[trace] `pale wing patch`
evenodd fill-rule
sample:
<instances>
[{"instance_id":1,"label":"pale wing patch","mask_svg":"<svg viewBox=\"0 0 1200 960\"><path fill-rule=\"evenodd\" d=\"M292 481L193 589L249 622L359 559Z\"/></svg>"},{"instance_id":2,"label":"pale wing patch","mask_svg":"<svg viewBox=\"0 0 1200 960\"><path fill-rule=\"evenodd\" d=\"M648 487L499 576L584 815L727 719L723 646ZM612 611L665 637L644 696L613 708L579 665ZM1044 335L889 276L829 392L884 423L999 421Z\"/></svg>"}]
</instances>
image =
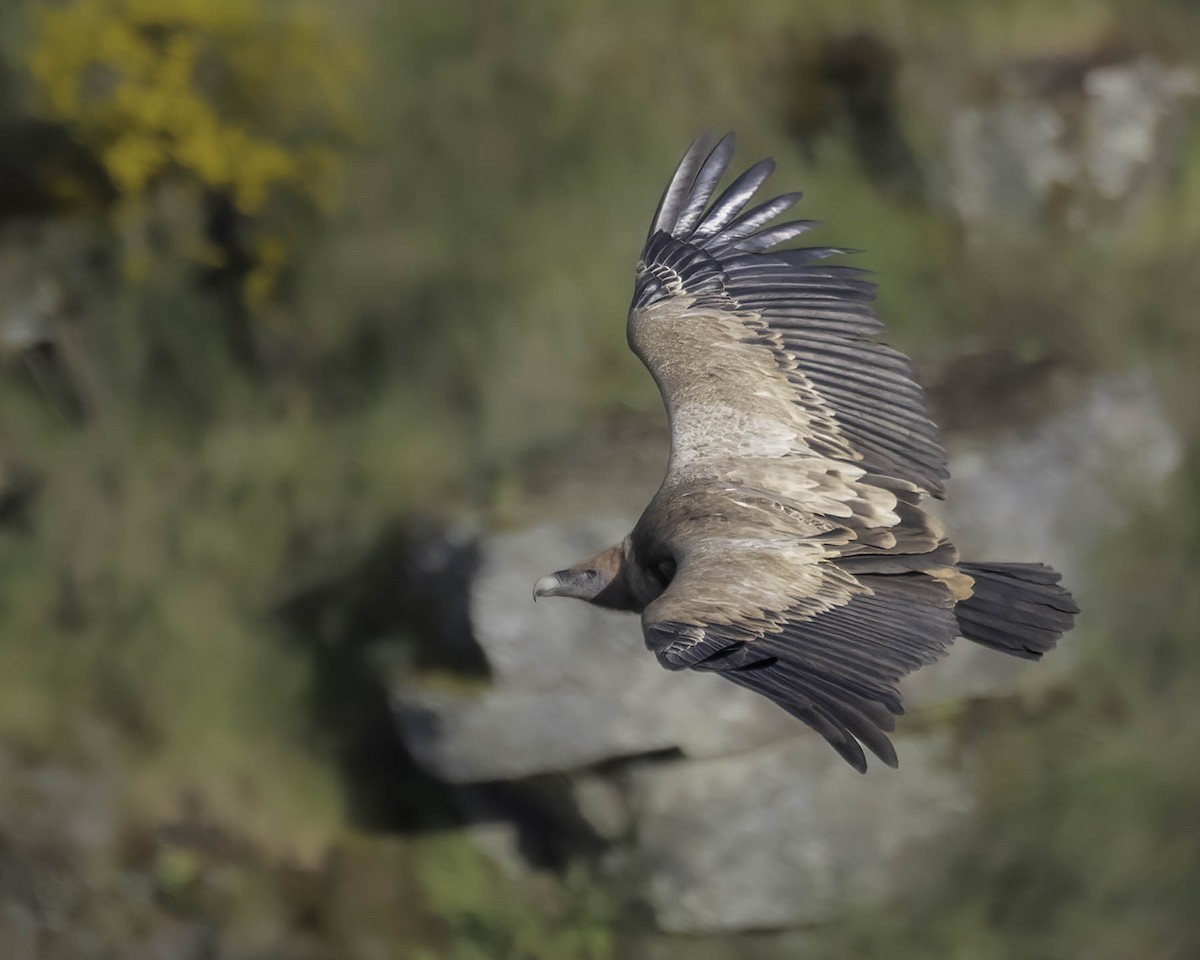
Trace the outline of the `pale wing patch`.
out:
<instances>
[{"instance_id":1,"label":"pale wing patch","mask_svg":"<svg viewBox=\"0 0 1200 960\"><path fill-rule=\"evenodd\" d=\"M714 475L742 485L770 492L783 500L799 505L811 514L844 520L854 517L871 526L885 528L895 526L901 518L895 513L897 498L892 491L861 482L864 475L862 469L825 458L794 456L779 459L749 458L705 463L689 471L679 471L679 480L705 480L704 468L711 468Z\"/></svg>"},{"instance_id":2,"label":"pale wing patch","mask_svg":"<svg viewBox=\"0 0 1200 960\"><path fill-rule=\"evenodd\" d=\"M705 629L718 626L748 639L780 630L779 615L787 609L809 616L848 602L852 595L865 591L854 578L823 560L824 552L820 542L791 539L787 537L754 539L713 536L695 541L682 561L669 589L643 612L643 623L679 622Z\"/></svg>"},{"instance_id":3,"label":"pale wing patch","mask_svg":"<svg viewBox=\"0 0 1200 960\"><path fill-rule=\"evenodd\" d=\"M749 330L734 313L678 296L633 312L629 326L631 346L654 375L672 422L671 472L705 461L747 457L819 456L810 443L818 438L836 450L839 458L851 463L860 457L840 436L836 424L818 395L802 383L787 378L770 347L748 342Z\"/></svg>"}]
</instances>

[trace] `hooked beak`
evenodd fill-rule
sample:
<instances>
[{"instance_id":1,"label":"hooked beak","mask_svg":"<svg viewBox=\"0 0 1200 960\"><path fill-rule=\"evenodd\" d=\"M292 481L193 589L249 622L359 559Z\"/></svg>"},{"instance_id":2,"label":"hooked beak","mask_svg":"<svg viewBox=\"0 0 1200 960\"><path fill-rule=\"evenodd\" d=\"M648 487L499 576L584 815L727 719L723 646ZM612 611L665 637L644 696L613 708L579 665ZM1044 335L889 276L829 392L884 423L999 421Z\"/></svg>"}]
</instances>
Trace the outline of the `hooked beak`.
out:
<instances>
[{"instance_id":1,"label":"hooked beak","mask_svg":"<svg viewBox=\"0 0 1200 960\"><path fill-rule=\"evenodd\" d=\"M557 574L551 574L541 578L534 584L533 591L533 597L534 603L540 597L560 595L561 581Z\"/></svg>"}]
</instances>

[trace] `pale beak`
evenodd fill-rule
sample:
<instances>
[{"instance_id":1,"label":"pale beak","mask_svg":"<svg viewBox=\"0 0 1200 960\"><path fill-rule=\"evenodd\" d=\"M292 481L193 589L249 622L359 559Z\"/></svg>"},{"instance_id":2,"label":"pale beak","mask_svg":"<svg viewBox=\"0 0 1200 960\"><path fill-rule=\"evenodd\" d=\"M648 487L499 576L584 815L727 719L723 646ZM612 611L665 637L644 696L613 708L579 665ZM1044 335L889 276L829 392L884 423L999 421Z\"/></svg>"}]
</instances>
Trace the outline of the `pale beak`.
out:
<instances>
[{"instance_id":1,"label":"pale beak","mask_svg":"<svg viewBox=\"0 0 1200 960\"><path fill-rule=\"evenodd\" d=\"M533 595L534 603L539 597L552 596L557 595L561 586L561 582L557 574L551 574L543 577L534 584L533 591Z\"/></svg>"}]
</instances>

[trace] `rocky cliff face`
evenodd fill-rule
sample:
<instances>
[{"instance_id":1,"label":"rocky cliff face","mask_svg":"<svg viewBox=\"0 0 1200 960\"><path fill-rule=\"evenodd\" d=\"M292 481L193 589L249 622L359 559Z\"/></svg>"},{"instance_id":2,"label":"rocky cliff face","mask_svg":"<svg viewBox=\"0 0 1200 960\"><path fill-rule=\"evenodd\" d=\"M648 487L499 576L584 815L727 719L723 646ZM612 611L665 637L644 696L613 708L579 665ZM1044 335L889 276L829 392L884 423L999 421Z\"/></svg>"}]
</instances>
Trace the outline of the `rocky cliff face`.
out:
<instances>
[{"instance_id":1,"label":"rocky cliff face","mask_svg":"<svg viewBox=\"0 0 1200 960\"><path fill-rule=\"evenodd\" d=\"M1114 476L1130 461L1157 480L1171 469L1180 454L1147 385L1134 377L1091 382L1072 405L1045 420L985 441L957 438L950 443L953 484L943 513L965 555L1001 559L1038 558L1057 565L1082 600L1085 613L1068 641L1042 664L1026 664L961 641L946 660L909 678L904 695L910 710L897 731L900 770L874 769L864 778L851 770L814 734L765 700L710 675L665 672L642 646L637 619L566 601L530 602L529 587L538 576L623 536L642 505L631 498L638 484L619 478L631 495L627 513L481 536L479 565L469 589L470 627L491 671L488 682L460 686L410 677L392 686L399 728L410 751L431 775L447 784L469 785L469 814L491 825L477 836L512 869L522 869L522 837L571 828L614 884L650 906L661 929L680 933L790 927L828 920L919 881L961 831L971 831L976 789L971 749L961 743L963 704L983 698L1006 698L1070 681L1072 647L1087 641L1086 560L1095 540L1121 521L1120 511L1097 477ZM538 801L495 803L497 783L533 797ZM624 456L608 458L610 471L619 471Z\"/></svg>"},{"instance_id":2,"label":"rocky cliff face","mask_svg":"<svg viewBox=\"0 0 1200 960\"><path fill-rule=\"evenodd\" d=\"M1152 57L1091 54L1014 62L987 75L979 98L959 108L951 121L944 160L945 176L938 178L949 206L974 231L1057 221L1077 230L1114 214L1130 214L1155 186L1169 177L1188 123L1187 103L1200 91L1200 79L1192 68L1166 64Z\"/></svg>"}]
</instances>

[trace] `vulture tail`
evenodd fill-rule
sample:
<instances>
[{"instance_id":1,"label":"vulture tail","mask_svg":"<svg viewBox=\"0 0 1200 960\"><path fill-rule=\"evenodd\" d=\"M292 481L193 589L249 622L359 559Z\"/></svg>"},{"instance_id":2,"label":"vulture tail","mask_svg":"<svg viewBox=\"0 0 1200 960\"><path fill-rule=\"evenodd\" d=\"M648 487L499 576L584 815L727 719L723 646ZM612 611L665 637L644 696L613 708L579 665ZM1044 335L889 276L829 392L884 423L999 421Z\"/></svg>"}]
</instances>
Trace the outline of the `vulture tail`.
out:
<instances>
[{"instance_id":1,"label":"vulture tail","mask_svg":"<svg viewBox=\"0 0 1200 960\"><path fill-rule=\"evenodd\" d=\"M1058 585L1061 575L1043 564L1009 563L959 563L959 569L974 579L973 596L957 603L954 610L962 636L977 643L1024 659L1040 659L1072 625L1079 609L1068 591Z\"/></svg>"}]
</instances>

